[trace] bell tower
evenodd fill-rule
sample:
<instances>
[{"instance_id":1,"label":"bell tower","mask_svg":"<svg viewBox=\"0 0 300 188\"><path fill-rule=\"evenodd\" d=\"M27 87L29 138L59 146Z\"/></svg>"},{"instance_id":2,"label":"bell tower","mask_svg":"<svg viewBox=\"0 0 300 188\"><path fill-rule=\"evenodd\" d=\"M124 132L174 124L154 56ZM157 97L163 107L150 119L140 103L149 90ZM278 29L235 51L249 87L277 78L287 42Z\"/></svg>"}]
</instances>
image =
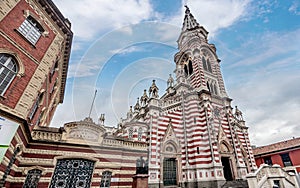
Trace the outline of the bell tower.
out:
<instances>
[{"instance_id":1,"label":"bell tower","mask_svg":"<svg viewBox=\"0 0 300 188\"><path fill-rule=\"evenodd\" d=\"M204 27L199 25L187 6L186 7L184 20L181 33L178 40L178 46L179 52L175 54L174 60L176 64L176 79L178 83L183 83L187 84L191 86L197 91L205 90L210 92L214 96L224 97L228 97L224 87L224 83L220 69L220 61L217 56L216 49L214 45L208 43L208 31Z\"/></svg>"},{"instance_id":2,"label":"bell tower","mask_svg":"<svg viewBox=\"0 0 300 188\"><path fill-rule=\"evenodd\" d=\"M169 187L197 187L220 188L228 181L241 180L245 182L246 174L256 169L248 134L248 130L242 117L242 113L237 107L235 111L231 106L231 99L227 96L220 68L220 61L217 56L215 45L208 43L208 31L196 21L190 10L186 7L183 25L178 41L178 52L174 56L176 80L170 74L167 84L166 92L160 97L158 93L159 89L153 81L148 91L148 96L146 89L140 99L141 105L137 103L134 108L134 112L130 109L130 115L122 121L118 135L130 140L145 141L149 143L148 154L148 188ZM138 131L133 131L142 129L143 135L139 137Z\"/></svg>"}]
</instances>

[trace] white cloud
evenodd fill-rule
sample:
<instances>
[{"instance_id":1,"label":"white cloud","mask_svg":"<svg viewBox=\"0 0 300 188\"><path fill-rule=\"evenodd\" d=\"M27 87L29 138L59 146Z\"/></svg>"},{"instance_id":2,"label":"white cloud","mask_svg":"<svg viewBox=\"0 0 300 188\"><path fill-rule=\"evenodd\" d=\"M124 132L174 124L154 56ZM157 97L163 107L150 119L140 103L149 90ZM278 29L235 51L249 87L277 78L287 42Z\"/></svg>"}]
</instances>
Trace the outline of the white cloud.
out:
<instances>
[{"instance_id":1,"label":"white cloud","mask_svg":"<svg viewBox=\"0 0 300 188\"><path fill-rule=\"evenodd\" d=\"M141 1L137 0L82 0L78 1L70 0L54 0L55 3L59 8L64 15L69 18L72 24L72 29L77 37L84 39L92 39L97 34L109 31L116 28L131 24L134 24L147 19L151 16L152 8L149 0L145 0Z\"/></svg>"},{"instance_id":2,"label":"white cloud","mask_svg":"<svg viewBox=\"0 0 300 188\"><path fill-rule=\"evenodd\" d=\"M300 118L300 84L300 60L300 54L298 47L300 40L299 30L286 33L266 33L256 38L251 38L247 45L238 48L240 53L238 59L244 58L233 65L225 64L224 68L230 70L231 74L225 75L225 81L229 81L227 88L236 105L237 103L243 111L246 119L247 126L249 126L250 136L252 144L261 145L272 143L282 140L300 136L299 126ZM256 47L255 43L260 44L260 47ZM231 55L236 56L233 52Z\"/></svg>"},{"instance_id":3,"label":"white cloud","mask_svg":"<svg viewBox=\"0 0 300 188\"><path fill-rule=\"evenodd\" d=\"M294 0L291 6L290 6L288 10L293 13L297 15L300 15L299 4L300 4L299 1L295 0L295 2Z\"/></svg>"},{"instance_id":4,"label":"white cloud","mask_svg":"<svg viewBox=\"0 0 300 188\"><path fill-rule=\"evenodd\" d=\"M130 47L119 49L111 50L110 52L113 54L118 54L123 55L135 52L141 52L145 50L145 49L140 46L128 46Z\"/></svg>"},{"instance_id":5,"label":"white cloud","mask_svg":"<svg viewBox=\"0 0 300 188\"><path fill-rule=\"evenodd\" d=\"M300 29L291 32L277 33L277 32L267 32L263 34L260 34L256 36L253 36L254 38L253 39L249 39L248 42L245 43L242 49L240 50L240 53L247 53L247 56L242 56L247 58L242 59L231 65L231 67L234 67L234 66L249 66L249 65L255 65L255 64L272 64L272 65L275 65L275 62L274 61L266 62L266 60L270 58L270 59L274 57L279 57L280 55L283 56L284 59L280 60L278 63L278 58L277 58L276 63L278 66L279 64L283 65L283 64L288 65L290 64L280 63L281 61L285 61L288 58L291 59L292 57L286 54L294 53L292 55L296 56L298 58L300 56L300 53L298 49L298 46L300 42ZM283 44L287 44L287 45L282 46ZM241 52L241 50L245 50L243 52Z\"/></svg>"},{"instance_id":6,"label":"white cloud","mask_svg":"<svg viewBox=\"0 0 300 188\"><path fill-rule=\"evenodd\" d=\"M210 33L210 36L213 36L219 29L227 27L240 20L250 13L246 9L249 8L251 0L221 0L223 1L215 0L209 0L211 1L203 0L189 0L187 3L192 13L200 25L204 26ZM181 26L185 9L186 8L182 8L182 12L181 15L178 15L169 20L172 24L176 25ZM182 3L185 4L185 2Z\"/></svg>"}]
</instances>

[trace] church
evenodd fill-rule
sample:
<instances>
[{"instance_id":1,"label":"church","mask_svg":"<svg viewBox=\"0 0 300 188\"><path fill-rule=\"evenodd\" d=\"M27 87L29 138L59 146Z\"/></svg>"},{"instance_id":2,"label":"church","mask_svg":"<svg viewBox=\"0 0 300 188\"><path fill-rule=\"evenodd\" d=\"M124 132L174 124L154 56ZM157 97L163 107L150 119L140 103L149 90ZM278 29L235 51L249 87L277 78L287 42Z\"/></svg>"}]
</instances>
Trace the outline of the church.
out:
<instances>
[{"instance_id":1,"label":"church","mask_svg":"<svg viewBox=\"0 0 300 188\"><path fill-rule=\"evenodd\" d=\"M246 179L246 174L257 169L252 151L248 134L248 129L245 125L241 111L237 108L233 109L231 105L231 100L226 92L220 68L220 61L216 53L216 47L208 42L208 31L196 21L188 7L186 7L182 30L178 40L178 51L173 58L176 64L175 79L171 74L167 82L167 92L160 97L154 80L147 93L145 89L143 94L127 114L127 118L123 120L116 135L136 141L143 141L143 133L147 133L146 137L149 145L148 153L149 177L149 187L170 186L178 185L186 187L220 187L227 181Z\"/></svg>"},{"instance_id":2,"label":"church","mask_svg":"<svg viewBox=\"0 0 300 188\"><path fill-rule=\"evenodd\" d=\"M0 27L2 34L0 38L0 59L1 65L0 76L11 75L5 78L6 82L1 83L0 117L15 124L18 128L0 164L0 187L29 188L42 187L60 188L119 187L157 188L166 187L210 188L233 187L230 183L235 182L240 187L255 187L278 184L296 186L295 180L276 167L282 178L273 180L264 177L271 167L265 166L257 171L248 133L248 128L245 124L242 112L236 107L231 106L231 100L226 91L220 67L221 61L217 55L215 46L208 41L208 31L196 21L187 6L181 32L178 39L178 51L174 56L176 68L167 81L166 91L162 96L158 95L160 89L153 80L148 90L141 91L142 95L138 98L137 102L130 107L126 117L115 127L105 126L105 117L102 113L97 123L88 117L80 121L68 122L59 128L44 126L49 124L57 105L63 102L72 38L71 24L50 0L28 0L0 2L3 9L0 13ZM9 23L14 18L19 19L3 29L3 23ZM247 182L248 177L253 179Z\"/></svg>"}]
</instances>

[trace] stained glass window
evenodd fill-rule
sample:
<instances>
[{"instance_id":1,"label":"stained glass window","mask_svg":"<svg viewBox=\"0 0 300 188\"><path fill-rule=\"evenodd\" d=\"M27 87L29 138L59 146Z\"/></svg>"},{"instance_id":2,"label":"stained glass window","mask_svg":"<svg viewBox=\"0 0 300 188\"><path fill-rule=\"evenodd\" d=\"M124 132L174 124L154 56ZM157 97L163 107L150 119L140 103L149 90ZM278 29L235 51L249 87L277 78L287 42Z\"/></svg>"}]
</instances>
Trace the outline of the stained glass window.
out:
<instances>
[{"instance_id":1,"label":"stained glass window","mask_svg":"<svg viewBox=\"0 0 300 188\"><path fill-rule=\"evenodd\" d=\"M89 188L91 183L91 179L93 174L94 164L94 162L89 160L81 159L60 159L62 160L58 160L49 188Z\"/></svg>"}]
</instances>

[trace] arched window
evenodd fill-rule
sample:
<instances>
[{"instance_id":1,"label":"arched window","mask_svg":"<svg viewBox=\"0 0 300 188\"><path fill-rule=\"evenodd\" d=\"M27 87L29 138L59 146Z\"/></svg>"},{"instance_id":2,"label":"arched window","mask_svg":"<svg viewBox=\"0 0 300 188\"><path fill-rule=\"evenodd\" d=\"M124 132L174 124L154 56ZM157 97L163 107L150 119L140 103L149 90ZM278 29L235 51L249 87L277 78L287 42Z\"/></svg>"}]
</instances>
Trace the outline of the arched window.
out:
<instances>
[{"instance_id":1,"label":"arched window","mask_svg":"<svg viewBox=\"0 0 300 188\"><path fill-rule=\"evenodd\" d=\"M130 128L128 133L128 137L130 140L133 136L133 128Z\"/></svg>"},{"instance_id":2,"label":"arched window","mask_svg":"<svg viewBox=\"0 0 300 188\"><path fill-rule=\"evenodd\" d=\"M193 72L193 69L192 62L190 59L187 64L184 65L184 69L185 73L186 76L190 76Z\"/></svg>"},{"instance_id":3,"label":"arched window","mask_svg":"<svg viewBox=\"0 0 300 188\"><path fill-rule=\"evenodd\" d=\"M91 183L91 179L93 175L93 173L95 162L90 160L82 159L58 159L57 162L52 178L49 188L69 188L73 187L80 188L89 188Z\"/></svg>"},{"instance_id":4,"label":"arched window","mask_svg":"<svg viewBox=\"0 0 300 188\"><path fill-rule=\"evenodd\" d=\"M184 66L185 76L188 76L188 69L186 63Z\"/></svg>"},{"instance_id":5,"label":"arched window","mask_svg":"<svg viewBox=\"0 0 300 188\"><path fill-rule=\"evenodd\" d=\"M14 57L8 54L2 53L0 53L0 95L4 95L5 92L8 87L16 75L18 70L17 63Z\"/></svg>"},{"instance_id":6,"label":"arched window","mask_svg":"<svg viewBox=\"0 0 300 188\"><path fill-rule=\"evenodd\" d=\"M215 83L214 85L214 92L217 96L218 94L217 87Z\"/></svg>"},{"instance_id":7,"label":"arched window","mask_svg":"<svg viewBox=\"0 0 300 188\"><path fill-rule=\"evenodd\" d=\"M205 57L202 57L202 62L204 70L212 73L211 63L210 63L209 59L205 59Z\"/></svg>"},{"instance_id":8,"label":"arched window","mask_svg":"<svg viewBox=\"0 0 300 188\"><path fill-rule=\"evenodd\" d=\"M43 27L31 16L28 16L20 26L18 29L18 30L30 43L35 44L37 44L36 43L44 31Z\"/></svg>"},{"instance_id":9,"label":"arched window","mask_svg":"<svg viewBox=\"0 0 300 188\"><path fill-rule=\"evenodd\" d=\"M106 188L110 187L112 172L108 171L104 171L102 174L102 176L100 184L100 188Z\"/></svg>"},{"instance_id":10,"label":"arched window","mask_svg":"<svg viewBox=\"0 0 300 188\"><path fill-rule=\"evenodd\" d=\"M33 170L29 170L27 175L26 178L25 182L23 186L23 188L36 188L38 187L38 183L42 173L42 170L36 169L31 169Z\"/></svg>"},{"instance_id":11,"label":"arched window","mask_svg":"<svg viewBox=\"0 0 300 188\"><path fill-rule=\"evenodd\" d=\"M207 87L210 92L211 92L211 90L209 82L205 83L207 84Z\"/></svg>"},{"instance_id":12,"label":"arched window","mask_svg":"<svg viewBox=\"0 0 300 188\"><path fill-rule=\"evenodd\" d=\"M192 62L190 59L188 65L189 70L189 74L190 76L193 72L193 69Z\"/></svg>"},{"instance_id":13,"label":"arched window","mask_svg":"<svg viewBox=\"0 0 300 188\"><path fill-rule=\"evenodd\" d=\"M204 57L202 57L202 61L204 70L207 71L207 63Z\"/></svg>"},{"instance_id":14,"label":"arched window","mask_svg":"<svg viewBox=\"0 0 300 188\"><path fill-rule=\"evenodd\" d=\"M142 133L142 128L139 128L138 131L138 141L141 141L142 139L142 135L143 131Z\"/></svg>"}]
</instances>

